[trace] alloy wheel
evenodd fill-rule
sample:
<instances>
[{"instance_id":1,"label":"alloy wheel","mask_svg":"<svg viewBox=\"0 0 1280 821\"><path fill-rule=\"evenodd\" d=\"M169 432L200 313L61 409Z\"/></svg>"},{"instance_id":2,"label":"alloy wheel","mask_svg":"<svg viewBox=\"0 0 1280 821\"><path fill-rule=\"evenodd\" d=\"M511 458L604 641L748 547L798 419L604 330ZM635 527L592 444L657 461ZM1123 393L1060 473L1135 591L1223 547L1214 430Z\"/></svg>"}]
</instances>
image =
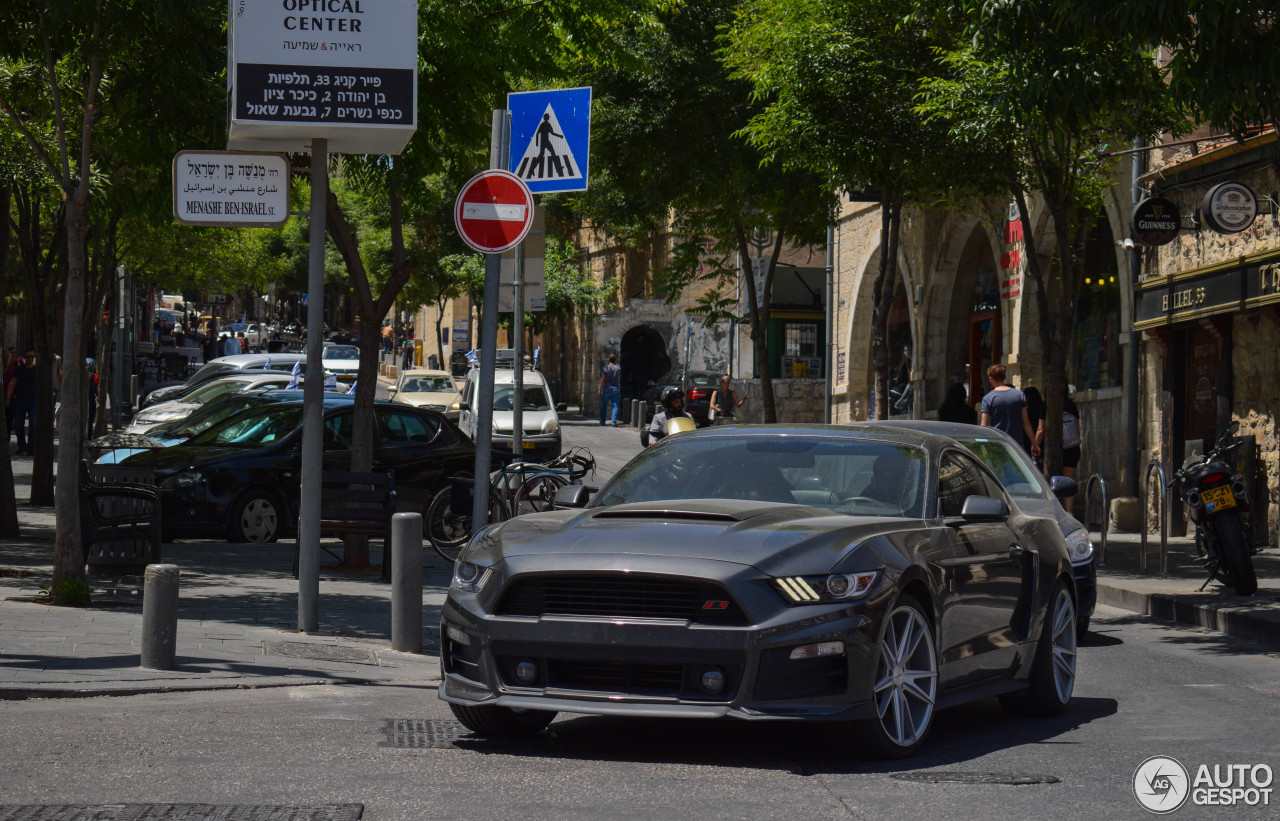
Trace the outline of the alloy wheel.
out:
<instances>
[{"instance_id":1,"label":"alloy wheel","mask_svg":"<svg viewBox=\"0 0 1280 821\"><path fill-rule=\"evenodd\" d=\"M1054 684L1060 701L1064 703L1069 701L1073 691L1076 674L1077 639L1075 609L1070 593L1065 589L1059 589L1054 602L1051 645Z\"/></svg>"},{"instance_id":2,"label":"alloy wheel","mask_svg":"<svg viewBox=\"0 0 1280 821\"><path fill-rule=\"evenodd\" d=\"M881 647L874 692L879 720L887 738L900 747L907 747L919 740L930 725L935 704L937 681L937 662L930 627L915 607L900 605L890 615Z\"/></svg>"}]
</instances>

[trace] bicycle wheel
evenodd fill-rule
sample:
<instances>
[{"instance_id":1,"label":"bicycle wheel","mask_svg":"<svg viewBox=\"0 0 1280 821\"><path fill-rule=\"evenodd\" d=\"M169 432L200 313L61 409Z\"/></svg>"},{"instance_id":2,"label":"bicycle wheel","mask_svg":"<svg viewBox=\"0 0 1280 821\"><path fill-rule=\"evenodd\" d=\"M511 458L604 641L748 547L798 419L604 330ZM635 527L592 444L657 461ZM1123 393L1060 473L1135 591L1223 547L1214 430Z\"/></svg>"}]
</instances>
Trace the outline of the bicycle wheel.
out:
<instances>
[{"instance_id":1,"label":"bicycle wheel","mask_svg":"<svg viewBox=\"0 0 1280 821\"><path fill-rule=\"evenodd\" d=\"M451 488L446 488L438 492L428 507L423 522L424 536L441 557L451 562L455 561L473 533L471 512L462 513L454 510L452 502L453 492ZM489 509L488 516L491 523L505 520L508 516L505 506L497 495L491 491L489 498Z\"/></svg>"},{"instance_id":2,"label":"bicycle wheel","mask_svg":"<svg viewBox=\"0 0 1280 821\"><path fill-rule=\"evenodd\" d=\"M560 475L547 473L531 477L521 487L515 498L515 509L513 513L517 516L527 513L547 511L553 509L555 492L560 488L568 484L566 478Z\"/></svg>"}]
</instances>

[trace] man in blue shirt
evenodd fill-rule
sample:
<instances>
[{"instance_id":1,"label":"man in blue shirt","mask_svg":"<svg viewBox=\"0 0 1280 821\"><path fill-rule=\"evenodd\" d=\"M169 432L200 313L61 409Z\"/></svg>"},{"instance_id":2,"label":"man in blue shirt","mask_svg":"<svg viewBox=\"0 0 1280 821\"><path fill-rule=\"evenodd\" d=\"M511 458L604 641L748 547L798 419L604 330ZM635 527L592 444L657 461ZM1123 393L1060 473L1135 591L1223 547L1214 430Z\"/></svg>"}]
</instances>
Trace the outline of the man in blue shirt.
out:
<instances>
[{"instance_id":1,"label":"man in blue shirt","mask_svg":"<svg viewBox=\"0 0 1280 821\"><path fill-rule=\"evenodd\" d=\"M612 403L612 422L613 426L618 426L618 405L620 401L620 369L616 363L616 355L610 353L607 364L603 368L599 386L600 392L600 425L606 425L606 409Z\"/></svg>"},{"instance_id":2,"label":"man in blue shirt","mask_svg":"<svg viewBox=\"0 0 1280 821\"><path fill-rule=\"evenodd\" d=\"M1035 436L1030 422L1025 395L1019 390L1005 384L1006 370L1003 365L993 364L988 368L987 376L994 389L983 397L981 405L981 425L998 428L1008 434L1033 456L1037 456L1040 448L1034 444Z\"/></svg>"}]
</instances>

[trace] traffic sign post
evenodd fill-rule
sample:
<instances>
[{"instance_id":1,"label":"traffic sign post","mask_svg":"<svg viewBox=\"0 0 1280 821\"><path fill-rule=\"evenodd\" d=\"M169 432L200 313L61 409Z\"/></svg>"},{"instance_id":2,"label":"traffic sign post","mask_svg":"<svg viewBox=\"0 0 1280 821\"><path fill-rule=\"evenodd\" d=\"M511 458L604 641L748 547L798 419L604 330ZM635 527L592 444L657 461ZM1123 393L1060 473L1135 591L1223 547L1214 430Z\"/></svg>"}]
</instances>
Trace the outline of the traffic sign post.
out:
<instances>
[{"instance_id":1,"label":"traffic sign post","mask_svg":"<svg viewBox=\"0 0 1280 821\"><path fill-rule=\"evenodd\" d=\"M586 190L589 171L591 87L509 93L508 106L511 112L511 133L507 168L524 182L533 193L548 193Z\"/></svg>"}]
</instances>

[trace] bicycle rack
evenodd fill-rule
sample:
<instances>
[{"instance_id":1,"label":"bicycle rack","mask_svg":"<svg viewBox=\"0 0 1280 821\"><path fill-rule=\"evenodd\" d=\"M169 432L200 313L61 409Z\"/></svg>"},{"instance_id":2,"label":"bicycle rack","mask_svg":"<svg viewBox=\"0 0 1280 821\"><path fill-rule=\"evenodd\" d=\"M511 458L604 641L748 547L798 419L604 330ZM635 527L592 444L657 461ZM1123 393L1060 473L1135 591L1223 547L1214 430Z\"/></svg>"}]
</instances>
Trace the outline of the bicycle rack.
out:
<instances>
[{"instance_id":1,"label":"bicycle rack","mask_svg":"<svg viewBox=\"0 0 1280 821\"><path fill-rule=\"evenodd\" d=\"M1147 531L1145 505L1149 495L1149 483L1153 470L1156 472L1161 491L1160 495L1159 518L1161 553L1161 576L1167 578L1168 562L1168 531L1170 508L1170 492L1165 477L1165 472L1160 461L1153 458L1148 464L1143 478L1142 497L1144 509L1141 530L1140 572L1147 573Z\"/></svg>"},{"instance_id":2,"label":"bicycle rack","mask_svg":"<svg viewBox=\"0 0 1280 821\"><path fill-rule=\"evenodd\" d=\"M1099 488L1101 497L1100 502L1101 511L1100 526L1100 539L1099 566L1106 567L1108 535L1109 513L1105 481L1099 473L1093 473L1085 484L1085 525L1087 530L1091 520L1092 502L1092 491L1095 485Z\"/></svg>"}]
</instances>

